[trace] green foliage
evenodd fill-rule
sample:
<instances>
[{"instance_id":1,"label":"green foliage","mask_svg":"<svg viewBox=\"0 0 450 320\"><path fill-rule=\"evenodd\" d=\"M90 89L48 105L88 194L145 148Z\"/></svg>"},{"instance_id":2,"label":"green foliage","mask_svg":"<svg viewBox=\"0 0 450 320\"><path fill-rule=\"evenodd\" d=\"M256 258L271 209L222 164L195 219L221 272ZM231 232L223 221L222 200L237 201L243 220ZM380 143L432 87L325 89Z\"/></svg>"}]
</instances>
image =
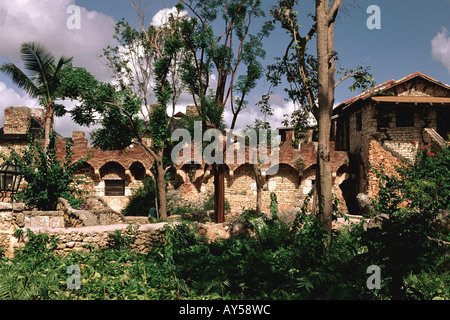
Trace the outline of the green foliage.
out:
<instances>
[{"instance_id":1,"label":"green foliage","mask_svg":"<svg viewBox=\"0 0 450 320\"><path fill-rule=\"evenodd\" d=\"M92 133L93 144L103 150L122 150L129 146L137 135L142 134L144 127L143 121L139 118L139 114L142 102L142 99L126 88L117 89L112 84L99 82L92 74L81 68L75 68L69 66L64 69L65 77L64 79L66 91L66 95L73 99L79 100L81 104L76 106L71 112L72 118L76 123L85 126L90 126L96 124L101 124L101 127Z\"/></svg>"},{"instance_id":2,"label":"green foliage","mask_svg":"<svg viewBox=\"0 0 450 320\"><path fill-rule=\"evenodd\" d=\"M138 225L129 225L126 230L127 231L117 230L113 231L115 232L108 233L108 235L107 246L112 249L124 249L129 248L130 245L134 243L136 239L137 231L139 227Z\"/></svg>"},{"instance_id":3,"label":"green foliage","mask_svg":"<svg viewBox=\"0 0 450 320\"><path fill-rule=\"evenodd\" d=\"M30 136L28 146L24 150L22 155L17 152L11 147L9 147L10 153L9 157L1 155L4 160L10 162L19 166L23 173L23 178L27 184L19 191L15 197L16 199L41 210L55 210L59 197L67 199L75 207L83 202L82 197L84 193L79 187L79 185L85 183L84 179L75 177L75 171L86 162L90 157L86 157L75 162L72 162L72 154L70 142L66 140L65 156L63 161L59 160L56 144L56 136L53 131L50 135L50 144L45 152L43 148L42 135L40 135L35 139Z\"/></svg>"},{"instance_id":4,"label":"green foliage","mask_svg":"<svg viewBox=\"0 0 450 320\"><path fill-rule=\"evenodd\" d=\"M134 229L112 234L109 238L114 248L71 252L65 256L56 256L53 251L56 243L50 235L27 233L28 241L24 248L17 250L14 259L4 258L0 260L0 299L42 299L51 300L80 299L127 300L150 299L168 300L175 299L385 299L391 298L385 287L392 280L385 273L384 264L380 264L382 271L382 290L370 291L366 286L366 267L376 262L365 244L366 235L360 226L344 228L337 233L331 248L326 249L320 226L312 216L299 218L302 224L290 229L278 219L266 219L247 211L246 218L268 224L267 230L275 231L262 233L255 227L255 236L240 236L208 242L197 234L194 225L185 223L165 226L165 243L155 247L147 254L132 252L129 247L135 237ZM448 289L449 269L448 257L443 254L422 262L404 274L405 297L418 300L449 299L450 293ZM80 267L81 285L80 290L68 290L67 285L68 276L67 268L74 265ZM316 238L316 244L311 242Z\"/></svg>"},{"instance_id":5,"label":"green foliage","mask_svg":"<svg viewBox=\"0 0 450 320\"><path fill-rule=\"evenodd\" d=\"M404 184L402 187L405 193L405 197L411 201L411 208L423 210L437 210L441 209L450 210L450 148L446 147L435 154L429 150L431 147L425 147L422 151L418 153L415 162L413 166L405 166L400 169Z\"/></svg>"},{"instance_id":6,"label":"green foliage","mask_svg":"<svg viewBox=\"0 0 450 320\"><path fill-rule=\"evenodd\" d=\"M129 201L125 208L122 210L122 214L126 216L148 216L151 208L156 206L156 185L153 178L149 177L146 177L143 182L144 186L133 192L133 194L129 197Z\"/></svg>"},{"instance_id":7,"label":"green foliage","mask_svg":"<svg viewBox=\"0 0 450 320\"><path fill-rule=\"evenodd\" d=\"M214 210L214 193L209 193L203 205L203 210ZM230 211L231 209L231 207L227 199L225 199L224 202L224 207L225 211Z\"/></svg>"},{"instance_id":8,"label":"green foliage","mask_svg":"<svg viewBox=\"0 0 450 320\"><path fill-rule=\"evenodd\" d=\"M361 231L361 244L367 248L366 258L383 268L387 278L384 294L394 299L405 299L411 296L418 298L423 287L419 279L424 277L423 272L428 273L427 269L433 269L436 262L445 252L445 247L439 239L444 234L435 232L434 223L440 209L446 209L448 205L446 201L448 190L441 189L446 184L449 177L448 164L448 148L435 155L419 154L414 165L404 165L396 169L399 175L387 175L381 170L374 170L380 180L380 190L373 204L375 211L379 214L378 219L382 222L381 226L369 229L366 233ZM444 278L448 277L448 267L442 274ZM443 168L435 168L438 164L448 166ZM410 289L413 284L418 286L415 290Z\"/></svg>"}]
</instances>

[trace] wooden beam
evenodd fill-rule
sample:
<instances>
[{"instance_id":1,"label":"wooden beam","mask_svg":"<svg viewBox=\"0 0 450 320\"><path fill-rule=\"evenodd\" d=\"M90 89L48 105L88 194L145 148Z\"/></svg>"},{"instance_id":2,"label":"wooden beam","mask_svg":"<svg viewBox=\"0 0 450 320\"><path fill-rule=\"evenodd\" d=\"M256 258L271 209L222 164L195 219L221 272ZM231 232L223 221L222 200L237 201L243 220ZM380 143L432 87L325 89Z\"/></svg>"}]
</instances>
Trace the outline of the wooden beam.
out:
<instances>
[{"instance_id":1,"label":"wooden beam","mask_svg":"<svg viewBox=\"0 0 450 320\"><path fill-rule=\"evenodd\" d=\"M379 102L383 102L406 103L420 103L431 104L435 103L448 104L450 105L450 97L439 97L407 96L376 96L371 98L374 101Z\"/></svg>"}]
</instances>

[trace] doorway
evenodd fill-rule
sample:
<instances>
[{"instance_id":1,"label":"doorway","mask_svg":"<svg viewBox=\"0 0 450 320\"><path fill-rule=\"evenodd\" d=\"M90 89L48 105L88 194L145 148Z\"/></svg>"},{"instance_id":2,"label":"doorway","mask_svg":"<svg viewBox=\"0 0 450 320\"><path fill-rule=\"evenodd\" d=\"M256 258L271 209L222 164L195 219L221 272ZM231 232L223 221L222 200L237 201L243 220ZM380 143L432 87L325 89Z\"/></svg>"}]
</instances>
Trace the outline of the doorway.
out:
<instances>
[{"instance_id":1,"label":"doorway","mask_svg":"<svg viewBox=\"0 0 450 320\"><path fill-rule=\"evenodd\" d=\"M436 118L437 129L437 133L442 137L447 140L447 136L450 132L450 108L448 107L442 107L444 108L439 108L436 110L437 120Z\"/></svg>"}]
</instances>

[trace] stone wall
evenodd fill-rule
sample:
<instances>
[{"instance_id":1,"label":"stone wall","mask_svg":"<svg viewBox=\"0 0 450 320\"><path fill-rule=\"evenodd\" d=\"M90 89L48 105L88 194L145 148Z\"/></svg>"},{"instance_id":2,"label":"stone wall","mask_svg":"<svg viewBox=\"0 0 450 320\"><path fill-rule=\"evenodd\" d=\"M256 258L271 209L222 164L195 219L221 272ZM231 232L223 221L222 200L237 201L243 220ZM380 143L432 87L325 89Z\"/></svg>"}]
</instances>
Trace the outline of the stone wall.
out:
<instances>
[{"instance_id":1,"label":"stone wall","mask_svg":"<svg viewBox=\"0 0 450 320\"><path fill-rule=\"evenodd\" d=\"M373 167L375 169L383 169L386 174L390 175L396 173L395 168L401 164L401 160L385 149L377 140L373 138L369 140L368 146L368 167ZM376 175L372 170L368 169L366 173L367 178L366 193L370 198L378 194L379 188L379 180Z\"/></svg>"},{"instance_id":2,"label":"stone wall","mask_svg":"<svg viewBox=\"0 0 450 320\"><path fill-rule=\"evenodd\" d=\"M16 217L17 213L24 211L25 206L22 204L15 204L0 202L0 247L6 251L6 255L12 256L15 247L18 241L14 236L15 231L19 228Z\"/></svg>"},{"instance_id":3,"label":"stone wall","mask_svg":"<svg viewBox=\"0 0 450 320\"><path fill-rule=\"evenodd\" d=\"M110 239L109 235L119 231L124 235L131 236L135 238L134 242L130 244L130 249L136 252L145 253L155 246L159 246L164 238L163 228L166 224L164 223L155 224L136 225L136 229L130 231L130 225L125 224L75 228L29 228L29 230L35 233L48 233L58 238L58 245L56 250L56 254L64 255L71 251L90 250L96 248L108 248ZM17 243L16 246L24 245L22 243Z\"/></svg>"},{"instance_id":4,"label":"stone wall","mask_svg":"<svg viewBox=\"0 0 450 320\"><path fill-rule=\"evenodd\" d=\"M31 124L31 109L27 107L6 107L4 113L4 124L3 128L4 134L27 134L30 128Z\"/></svg>"},{"instance_id":5,"label":"stone wall","mask_svg":"<svg viewBox=\"0 0 450 320\"><path fill-rule=\"evenodd\" d=\"M403 160L410 162L414 162L415 156L418 148L423 147L424 141L423 132L423 128L431 128L436 129L436 110L426 110L422 108L418 108L413 106L404 106L401 108L409 108L410 112L414 113L414 126L410 127L397 127L396 124L397 119L395 109L391 109L384 115L391 119L384 131L385 136L384 139L384 146L400 156Z\"/></svg>"},{"instance_id":6,"label":"stone wall","mask_svg":"<svg viewBox=\"0 0 450 320\"><path fill-rule=\"evenodd\" d=\"M381 162L386 161L387 168L394 163L400 163L400 160L409 163L413 163L418 150L422 148L430 142L424 134L425 128L429 128L433 131L436 127L436 110L422 105L417 106L413 105L405 105L399 106L395 104L368 102L348 115L349 119L349 152L356 158L352 170L355 172L357 184L357 192L372 193L376 190L373 181L374 177L369 168L374 160L376 164L381 158ZM400 108L414 114L414 126L402 127L397 125L397 114L396 110ZM375 140L378 142L375 147Z\"/></svg>"},{"instance_id":7,"label":"stone wall","mask_svg":"<svg viewBox=\"0 0 450 320\"><path fill-rule=\"evenodd\" d=\"M301 150L289 148L280 150L280 165L276 174L266 176L262 190L262 211L270 211L270 194L275 193L277 197L279 210L297 209L302 206L304 200L315 184L316 177L317 143L301 143ZM225 199L230 204L231 210L255 209L257 192L252 164L246 164L227 166L225 173ZM184 182L178 189L184 199L193 202L206 197L214 192L214 177L208 169L198 169L192 181L188 181L187 174L183 174ZM342 211L346 213L345 201L339 188L342 178L348 173L344 169L341 173L341 168L348 167L348 159L347 152L334 151L334 144L330 142L332 172L333 176L333 191L339 197L342 204ZM184 170L179 167L179 171Z\"/></svg>"},{"instance_id":8,"label":"stone wall","mask_svg":"<svg viewBox=\"0 0 450 320\"><path fill-rule=\"evenodd\" d=\"M61 225L64 221L64 211L49 212L27 211L23 203L8 203L0 202L0 247L4 249L7 256L11 257L16 249L24 245L27 240L26 235L27 230L37 233L46 233L56 236L58 240L57 254L65 254L70 251L75 250L87 250L90 248L104 248L108 246L109 234L119 231L124 234L128 234L136 238L134 242L130 247L134 250L140 252L145 252L154 246L160 244L163 236L162 229L166 224L164 223L135 225L136 229L130 232L130 228L131 223L145 223L144 219L124 219L123 223L119 224L85 226L81 227L72 227L68 228ZM25 237L19 240L14 234L19 229L25 230Z\"/></svg>"}]
</instances>

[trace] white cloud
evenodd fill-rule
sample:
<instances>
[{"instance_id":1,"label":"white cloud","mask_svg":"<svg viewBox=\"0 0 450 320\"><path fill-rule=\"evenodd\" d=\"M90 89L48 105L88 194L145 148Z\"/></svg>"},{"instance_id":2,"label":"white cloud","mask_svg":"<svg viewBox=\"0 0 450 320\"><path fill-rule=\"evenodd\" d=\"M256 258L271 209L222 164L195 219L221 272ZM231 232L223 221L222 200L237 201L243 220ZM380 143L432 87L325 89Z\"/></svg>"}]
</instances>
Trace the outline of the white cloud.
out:
<instances>
[{"instance_id":1,"label":"white cloud","mask_svg":"<svg viewBox=\"0 0 450 320\"><path fill-rule=\"evenodd\" d=\"M447 68L450 74L450 38L449 31L444 27L442 27L442 30L433 38L431 42L433 59L439 61Z\"/></svg>"},{"instance_id":2,"label":"white cloud","mask_svg":"<svg viewBox=\"0 0 450 320\"><path fill-rule=\"evenodd\" d=\"M33 108L39 107L39 104L37 100L30 97L26 94L22 96L14 90L10 88L8 88L6 84L0 81L0 106L4 107L15 106L25 106Z\"/></svg>"},{"instance_id":3,"label":"white cloud","mask_svg":"<svg viewBox=\"0 0 450 320\"><path fill-rule=\"evenodd\" d=\"M111 17L94 11L88 11L80 6L79 15L79 29L70 29L67 25L74 13L67 10L71 5L75 5L75 0L17 0L13 1L5 0L0 0L0 35L1 57L16 63L20 63L19 54L20 47L23 42L35 41L39 42L52 52L56 59L63 55L70 57L74 56L73 65L85 68L101 80L105 80L108 75L107 68L99 61L98 57L104 48L113 41L115 20Z\"/></svg>"},{"instance_id":4,"label":"white cloud","mask_svg":"<svg viewBox=\"0 0 450 320\"><path fill-rule=\"evenodd\" d=\"M167 8L159 10L153 17L152 20L151 25L155 27L158 27L167 23L171 13L172 14L176 17L177 9L174 7L171 8ZM181 17L188 15L186 11L182 11L180 14Z\"/></svg>"},{"instance_id":5,"label":"white cloud","mask_svg":"<svg viewBox=\"0 0 450 320\"><path fill-rule=\"evenodd\" d=\"M102 81L109 81L109 69L99 61L98 57L113 40L115 22L113 18L94 11L88 11L84 8L80 7L79 29L69 29L68 20L74 13L66 9L75 4L75 0L18 0L12 1L0 0L0 58L2 62L11 61L21 67L22 63L20 56L20 47L23 42L36 41L40 43L50 50L57 60L62 55L69 57L74 57L73 62L74 66L84 67ZM39 107L38 100L30 98L27 94L21 95L21 91L17 89L14 85L1 82L5 75L0 74L0 126L3 124L4 108L10 106L26 106L34 108ZM86 130L86 128L75 125L68 115L62 118L55 118L55 130L64 136L70 137L73 130ZM71 109L75 102L64 102Z\"/></svg>"}]
</instances>

